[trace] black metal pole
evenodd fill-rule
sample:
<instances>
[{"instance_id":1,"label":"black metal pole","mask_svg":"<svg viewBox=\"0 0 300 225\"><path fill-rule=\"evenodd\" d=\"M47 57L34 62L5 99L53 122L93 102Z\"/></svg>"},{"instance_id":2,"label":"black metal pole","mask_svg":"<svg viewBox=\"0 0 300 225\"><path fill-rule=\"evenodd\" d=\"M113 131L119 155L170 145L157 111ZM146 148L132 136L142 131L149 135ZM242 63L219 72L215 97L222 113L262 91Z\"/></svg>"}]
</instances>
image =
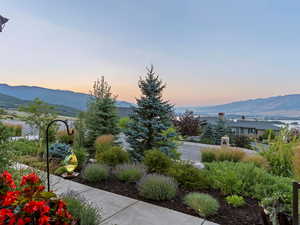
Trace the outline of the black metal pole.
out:
<instances>
[{"instance_id":1,"label":"black metal pole","mask_svg":"<svg viewBox=\"0 0 300 225\"><path fill-rule=\"evenodd\" d=\"M49 162L49 129L53 123L57 122L61 122L64 123L67 129L67 131L68 135L72 135L74 131L70 132L69 127L67 121L61 120L54 120L52 121L47 125L46 132L46 154L47 160L46 158L47 162L47 189L49 193L50 189L50 179Z\"/></svg>"},{"instance_id":2,"label":"black metal pole","mask_svg":"<svg viewBox=\"0 0 300 225\"><path fill-rule=\"evenodd\" d=\"M292 201L293 209L293 225L299 225L299 214L298 216L299 212L299 191L298 191L300 187L300 184L296 182L293 182L293 203Z\"/></svg>"}]
</instances>

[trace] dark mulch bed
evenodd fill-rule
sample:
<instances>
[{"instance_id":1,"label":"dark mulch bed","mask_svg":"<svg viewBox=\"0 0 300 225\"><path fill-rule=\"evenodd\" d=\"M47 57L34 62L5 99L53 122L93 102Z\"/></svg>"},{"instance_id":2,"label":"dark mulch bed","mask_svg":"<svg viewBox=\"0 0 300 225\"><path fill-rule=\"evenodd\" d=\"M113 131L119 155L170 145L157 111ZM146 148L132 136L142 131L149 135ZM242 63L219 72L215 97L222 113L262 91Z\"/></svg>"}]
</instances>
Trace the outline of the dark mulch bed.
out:
<instances>
[{"instance_id":1,"label":"dark mulch bed","mask_svg":"<svg viewBox=\"0 0 300 225\"><path fill-rule=\"evenodd\" d=\"M257 201L249 198L245 199L247 203L245 206L238 208L230 207L226 202L224 198L219 191L215 190L198 190L202 193L207 193L213 196L220 201L220 208L217 215L212 216L206 219L210 221L215 222L222 225L262 225L263 223L260 215L261 209L258 205ZM182 212L188 214L199 217L193 210L189 208L184 204L182 202L183 196L191 191L184 190L179 190L177 195L175 199L168 201L153 201L145 199L139 196L137 189L135 184L130 184L121 182L114 178L110 178L109 180L101 182L102 183L92 184L87 182L81 178L74 178L73 181L74 181L94 187L100 189L118 194L147 202L164 207Z\"/></svg>"}]
</instances>

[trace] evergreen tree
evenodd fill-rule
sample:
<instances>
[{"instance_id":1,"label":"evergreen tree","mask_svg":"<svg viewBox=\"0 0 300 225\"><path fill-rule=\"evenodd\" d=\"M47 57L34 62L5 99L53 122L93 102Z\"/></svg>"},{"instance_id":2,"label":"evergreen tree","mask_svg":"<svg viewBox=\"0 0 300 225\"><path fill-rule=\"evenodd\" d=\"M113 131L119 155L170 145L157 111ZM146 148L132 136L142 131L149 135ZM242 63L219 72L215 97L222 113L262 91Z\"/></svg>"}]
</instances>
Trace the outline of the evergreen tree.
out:
<instances>
[{"instance_id":1,"label":"evergreen tree","mask_svg":"<svg viewBox=\"0 0 300 225\"><path fill-rule=\"evenodd\" d=\"M215 144L216 142L216 134L215 127L213 125L209 124L207 124L205 128L204 132L201 138L201 142L208 144Z\"/></svg>"},{"instance_id":2,"label":"evergreen tree","mask_svg":"<svg viewBox=\"0 0 300 225\"><path fill-rule=\"evenodd\" d=\"M232 136L232 132L231 132L230 128L228 128L225 122L226 121L220 120L218 120L218 122L215 127L216 139L215 145L216 143L216 145L220 145L221 144L221 140L225 135L229 137L231 137Z\"/></svg>"},{"instance_id":3,"label":"evergreen tree","mask_svg":"<svg viewBox=\"0 0 300 225\"><path fill-rule=\"evenodd\" d=\"M115 135L119 133L118 124L118 117L115 104L116 102L116 97L112 95L111 90L111 86L105 81L103 75L101 79L94 82L93 88L90 93L91 97L88 105L88 109L86 113L86 117L87 139L88 145L93 146L94 142L97 137L102 135L109 134Z\"/></svg>"},{"instance_id":4,"label":"evergreen tree","mask_svg":"<svg viewBox=\"0 0 300 225\"><path fill-rule=\"evenodd\" d=\"M143 159L145 150L158 149L170 157L176 158L178 155L176 152L176 145L173 139L176 135L175 131L169 132L172 125L171 120L171 114L173 110L173 105L169 104L169 102L162 99L162 92L166 86L162 82L155 73L152 65L151 68L147 70L147 76L139 81L139 87L143 95L137 100L137 106L131 116L131 119L125 132L127 136L127 140L132 149L130 152L134 160L140 161Z\"/></svg>"}]
</instances>

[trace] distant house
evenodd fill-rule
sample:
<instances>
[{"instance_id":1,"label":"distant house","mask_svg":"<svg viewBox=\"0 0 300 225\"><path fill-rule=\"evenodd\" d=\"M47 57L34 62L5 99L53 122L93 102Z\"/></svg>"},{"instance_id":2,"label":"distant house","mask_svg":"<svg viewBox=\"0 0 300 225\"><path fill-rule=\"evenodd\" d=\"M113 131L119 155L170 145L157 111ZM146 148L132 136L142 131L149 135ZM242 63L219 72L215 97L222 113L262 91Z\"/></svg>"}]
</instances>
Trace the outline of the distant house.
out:
<instances>
[{"instance_id":1,"label":"distant house","mask_svg":"<svg viewBox=\"0 0 300 225\"><path fill-rule=\"evenodd\" d=\"M280 129L281 128L275 125L274 124L274 123L266 121L254 121L242 120L239 120L235 121L227 121L226 123L232 130L236 135L243 135L255 137L258 137L264 134L266 130L272 130L276 133L279 133Z\"/></svg>"},{"instance_id":2,"label":"distant house","mask_svg":"<svg viewBox=\"0 0 300 225\"><path fill-rule=\"evenodd\" d=\"M227 120L224 113L219 113L218 117L200 117L202 122L202 124L211 124L216 125L219 120L223 120L229 128L231 128L232 132L236 135L245 135L251 137L256 137L256 138L264 134L266 130L272 130L276 133L279 133L280 129L280 127L275 125L275 122L265 121L248 120L244 117L240 120Z\"/></svg>"}]
</instances>

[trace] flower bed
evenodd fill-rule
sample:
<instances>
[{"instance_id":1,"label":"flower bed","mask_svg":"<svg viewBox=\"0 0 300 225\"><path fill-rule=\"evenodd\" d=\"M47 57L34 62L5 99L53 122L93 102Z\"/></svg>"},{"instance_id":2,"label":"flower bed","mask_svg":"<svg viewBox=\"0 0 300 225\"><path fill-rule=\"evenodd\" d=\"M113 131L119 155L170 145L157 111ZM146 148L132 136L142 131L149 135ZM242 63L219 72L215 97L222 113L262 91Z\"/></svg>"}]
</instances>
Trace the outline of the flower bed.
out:
<instances>
[{"instance_id":1,"label":"flower bed","mask_svg":"<svg viewBox=\"0 0 300 225\"><path fill-rule=\"evenodd\" d=\"M37 175L33 173L23 176L19 186L16 185L10 173L6 171L0 175L0 225L24 225L28 224L37 225L66 225L77 224L77 223L67 209L66 205L62 200L57 198L55 194L51 192L45 192L41 180Z\"/></svg>"},{"instance_id":2,"label":"flower bed","mask_svg":"<svg viewBox=\"0 0 300 225\"><path fill-rule=\"evenodd\" d=\"M259 206L257 201L250 198L246 198L246 204L242 207L236 208L228 204L225 200L223 195L219 191L211 189L200 190L203 193L207 193L211 195L218 200L220 204L220 208L217 214L213 216L207 217L207 220L220 224L225 225L259 225L263 224L260 218L261 208ZM195 216L199 216L195 211L184 204L183 201L184 196L190 191L181 189L177 193L175 198L170 200L162 201L158 201L148 200L139 196L138 192L137 185L133 183L128 183L122 182L113 177L108 178L110 179L101 182L93 183L88 182L81 178L74 178L73 181L74 181L100 189L118 194L150 203L178 211Z\"/></svg>"}]
</instances>

